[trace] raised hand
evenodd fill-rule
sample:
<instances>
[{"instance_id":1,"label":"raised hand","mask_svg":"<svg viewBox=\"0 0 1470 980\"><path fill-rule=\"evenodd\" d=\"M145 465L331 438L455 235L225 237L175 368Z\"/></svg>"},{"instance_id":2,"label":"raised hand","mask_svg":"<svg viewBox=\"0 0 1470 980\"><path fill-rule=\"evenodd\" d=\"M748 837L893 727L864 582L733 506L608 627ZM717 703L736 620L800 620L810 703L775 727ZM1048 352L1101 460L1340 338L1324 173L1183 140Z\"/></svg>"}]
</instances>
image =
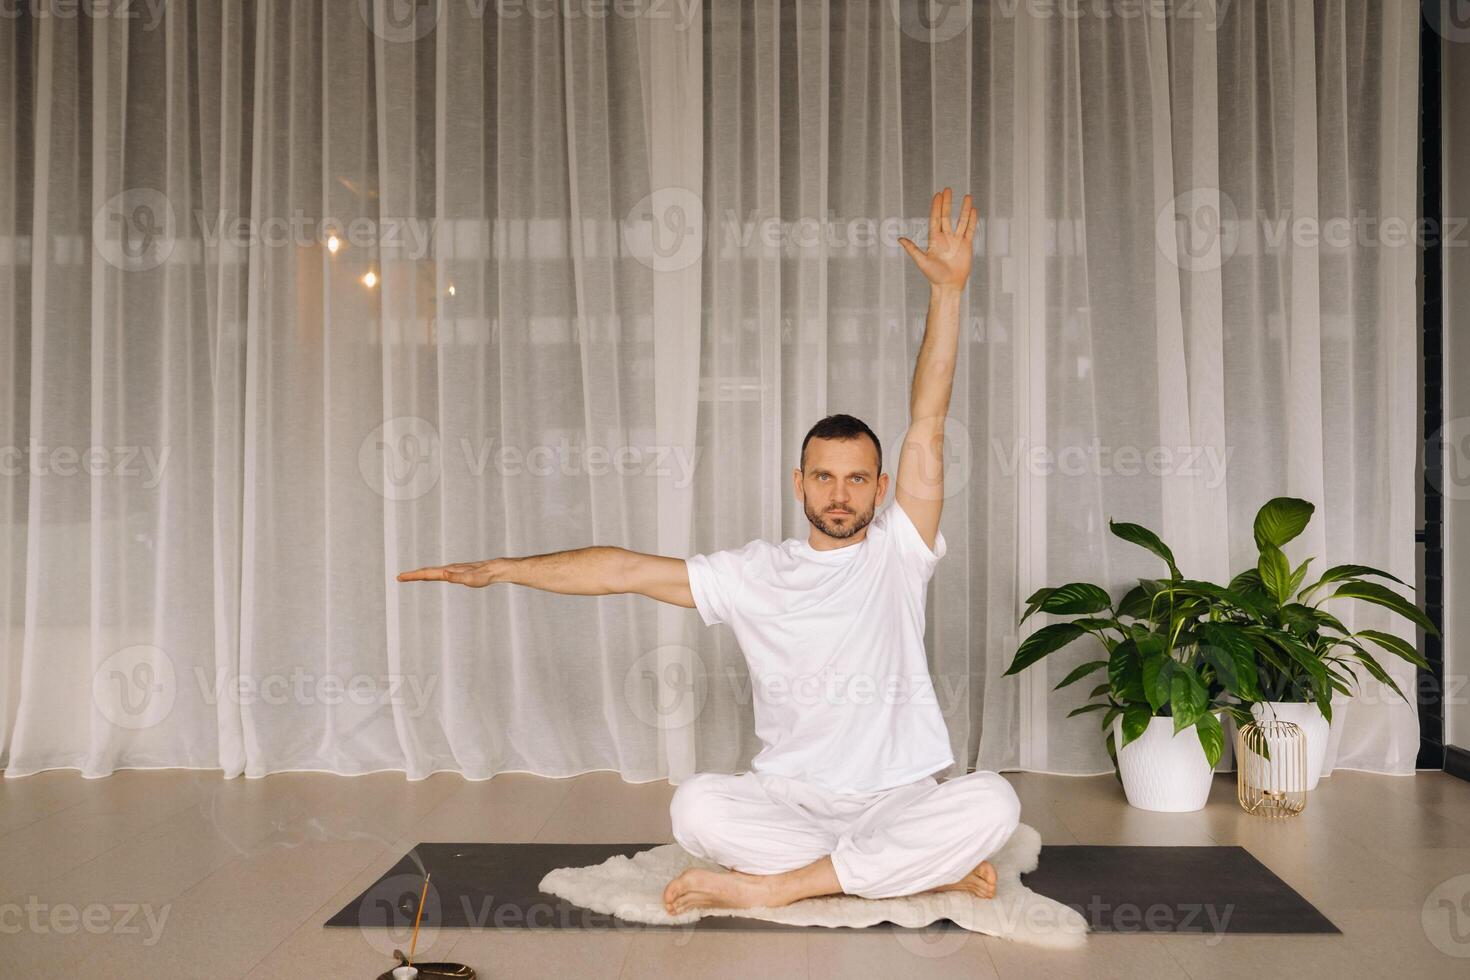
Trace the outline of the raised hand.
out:
<instances>
[{"instance_id":1,"label":"raised hand","mask_svg":"<svg viewBox=\"0 0 1470 980\"><path fill-rule=\"evenodd\" d=\"M922 250L910 239L902 236L898 241L933 286L962 288L967 280L971 269L973 235L979 218L969 193L964 196L957 224L951 221L950 216L952 196L951 189L947 187L933 196L928 226L928 250Z\"/></svg>"},{"instance_id":2,"label":"raised hand","mask_svg":"<svg viewBox=\"0 0 1470 980\"><path fill-rule=\"evenodd\" d=\"M421 581L439 581L455 583L477 588L486 586L495 581L494 573L495 559L481 562L462 563L433 567L427 567L400 573L397 577L398 582Z\"/></svg>"}]
</instances>

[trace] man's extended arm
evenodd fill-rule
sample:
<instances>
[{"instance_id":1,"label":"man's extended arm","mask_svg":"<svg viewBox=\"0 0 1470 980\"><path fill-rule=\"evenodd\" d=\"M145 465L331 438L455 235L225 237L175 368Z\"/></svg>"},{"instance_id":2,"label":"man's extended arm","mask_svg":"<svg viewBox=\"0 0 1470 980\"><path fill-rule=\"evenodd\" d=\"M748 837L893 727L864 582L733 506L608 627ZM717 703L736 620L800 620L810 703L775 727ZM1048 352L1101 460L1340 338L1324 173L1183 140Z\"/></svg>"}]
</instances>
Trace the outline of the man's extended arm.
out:
<instances>
[{"instance_id":1,"label":"man's extended arm","mask_svg":"<svg viewBox=\"0 0 1470 980\"><path fill-rule=\"evenodd\" d=\"M497 558L484 561L423 568L398 574L397 581L442 581L477 587L498 583L517 584L552 592L574 595L600 595L634 593L689 608L695 608L684 559L638 553L614 546L592 546L584 548L519 558Z\"/></svg>"},{"instance_id":2,"label":"man's extended arm","mask_svg":"<svg viewBox=\"0 0 1470 980\"><path fill-rule=\"evenodd\" d=\"M911 240L901 237L900 242L930 283L930 297L925 333L917 360L910 396L911 423L901 446L895 502L901 506L932 551L935 545L944 501L943 438L957 358L961 296L970 272L973 236L978 217L968 194L964 198L957 224L950 223L951 191L947 187L931 201L928 251L921 251Z\"/></svg>"}]
</instances>

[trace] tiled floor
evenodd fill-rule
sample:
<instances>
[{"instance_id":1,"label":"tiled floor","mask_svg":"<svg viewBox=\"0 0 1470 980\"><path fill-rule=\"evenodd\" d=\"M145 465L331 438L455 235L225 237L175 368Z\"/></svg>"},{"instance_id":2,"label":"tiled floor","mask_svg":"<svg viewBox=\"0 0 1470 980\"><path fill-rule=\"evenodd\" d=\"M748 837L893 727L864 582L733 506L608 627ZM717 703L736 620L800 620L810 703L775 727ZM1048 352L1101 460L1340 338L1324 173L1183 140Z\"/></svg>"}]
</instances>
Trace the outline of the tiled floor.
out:
<instances>
[{"instance_id":1,"label":"tiled floor","mask_svg":"<svg viewBox=\"0 0 1470 980\"><path fill-rule=\"evenodd\" d=\"M509 773L476 784L445 773L411 784L395 773L352 778L288 773L250 781L191 771L124 772L92 782L66 771L0 781L0 974L9 977L373 977L389 963L394 942L386 930L323 929L324 921L373 882L417 841L670 841L668 783L627 784L610 771L559 780ZM418 958L466 961L487 977L994 977L1333 977L1470 977L1470 784L1436 773L1390 778L1340 770L1320 783L1303 815L1282 822L1248 816L1235 804L1233 778L1219 775L1208 807L1192 814L1157 814L1128 808L1114 778L1007 774L1023 801L1023 818L1050 843L1243 844L1343 929L1341 937L1093 935L1085 951L1056 954L956 930L872 933L486 929L421 932Z\"/></svg>"}]
</instances>

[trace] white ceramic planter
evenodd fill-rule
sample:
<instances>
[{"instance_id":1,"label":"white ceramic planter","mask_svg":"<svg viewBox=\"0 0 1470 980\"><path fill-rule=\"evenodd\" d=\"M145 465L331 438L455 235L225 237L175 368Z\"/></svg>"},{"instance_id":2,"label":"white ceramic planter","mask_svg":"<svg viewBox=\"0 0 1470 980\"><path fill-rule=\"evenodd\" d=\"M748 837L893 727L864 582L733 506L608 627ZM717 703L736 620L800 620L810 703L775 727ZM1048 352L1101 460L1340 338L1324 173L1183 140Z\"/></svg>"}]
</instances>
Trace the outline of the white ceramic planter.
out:
<instances>
[{"instance_id":1,"label":"white ceramic planter","mask_svg":"<svg viewBox=\"0 0 1470 980\"><path fill-rule=\"evenodd\" d=\"M1130 805L1140 809L1169 812L1195 811L1204 807L1211 787L1213 772L1193 725L1174 735L1172 717L1153 717L1143 735L1123 747L1122 720L1120 715L1113 723L1114 744L1121 747L1118 751L1118 763L1126 797Z\"/></svg>"},{"instance_id":2,"label":"white ceramic planter","mask_svg":"<svg viewBox=\"0 0 1470 980\"><path fill-rule=\"evenodd\" d=\"M1263 702L1251 705L1251 713L1257 722L1281 721L1294 723L1301 728L1306 738L1306 761L1307 791L1315 789L1321 775L1329 743L1329 724L1315 703ZM1272 756L1269 761L1256 756L1251 762L1269 782L1262 784L1267 789L1284 789L1283 776L1279 773L1281 757L1285 751L1286 740L1267 739L1267 747ZM1283 746L1282 753L1277 752L1278 740ZM1334 702L1334 712L1339 705Z\"/></svg>"}]
</instances>

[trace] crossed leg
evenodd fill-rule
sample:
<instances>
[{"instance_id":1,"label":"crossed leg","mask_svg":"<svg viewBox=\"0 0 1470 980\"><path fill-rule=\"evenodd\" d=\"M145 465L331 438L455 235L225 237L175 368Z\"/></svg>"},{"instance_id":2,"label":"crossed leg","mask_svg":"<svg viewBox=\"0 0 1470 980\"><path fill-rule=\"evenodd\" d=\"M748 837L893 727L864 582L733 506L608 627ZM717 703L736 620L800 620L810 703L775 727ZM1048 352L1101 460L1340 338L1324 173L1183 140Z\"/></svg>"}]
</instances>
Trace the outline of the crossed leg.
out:
<instances>
[{"instance_id":1,"label":"crossed leg","mask_svg":"<svg viewBox=\"0 0 1470 980\"><path fill-rule=\"evenodd\" d=\"M800 869L773 875L759 875L742 872L689 868L668 883L663 894L665 909L672 916L697 908L775 908L809 897L844 893L830 856L825 856ZM988 899L995 895L996 871L989 861L983 860L958 881L923 890L927 892L964 891L977 898Z\"/></svg>"},{"instance_id":2,"label":"crossed leg","mask_svg":"<svg viewBox=\"0 0 1470 980\"><path fill-rule=\"evenodd\" d=\"M778 907L807 897L844 893L875 898L954 890L989 899L995 893L996 871L986 858L1008 840L1019 821L1019 803L1008 783L996 773L979 772L937 783L926 781L889 793L838 835L803 815L799 806L767 798L754 779L703 773L684 782L671 805L676 839L690 852L730 868L727 872L691 867L669 883L662 897L670 915L702 907Z\"/></svg>"}]
</instances>

